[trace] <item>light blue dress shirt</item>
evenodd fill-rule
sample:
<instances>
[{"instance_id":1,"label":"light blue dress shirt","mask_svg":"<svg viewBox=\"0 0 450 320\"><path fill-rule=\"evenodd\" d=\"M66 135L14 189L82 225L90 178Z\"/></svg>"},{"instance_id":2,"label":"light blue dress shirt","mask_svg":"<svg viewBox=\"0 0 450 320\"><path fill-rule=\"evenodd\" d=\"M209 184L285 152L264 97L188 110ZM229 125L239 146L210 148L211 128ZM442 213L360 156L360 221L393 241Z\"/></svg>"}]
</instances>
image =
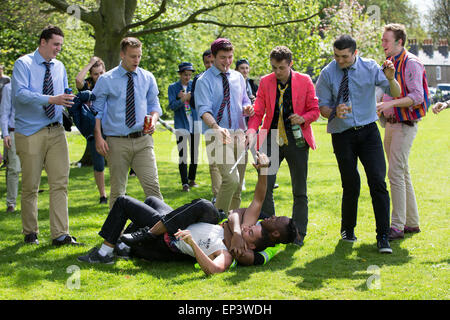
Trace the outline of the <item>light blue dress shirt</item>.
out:
<instances>
[{"instance_id":1,"label":"light blue dress shirt","mask_svg":"<svg viewBox=\"0 0 450 320\"><path fill-rule=\"evenodd\" d=\"M216 120L223 97L223 85L221 71L214 66L205 71L197 81L194 92L195 98L195 105L198 111L200 117L207 112L211 113ZM246 130L245 118L243 115L243 106L252 105L247 95L246 83L242 75L238 72L234 70L228 70L227 75L230 87L230 113L233 127L229 128L228 121L228 113L225 107L221 121L218 125L224 128L237 130L238 129ZM203 121L203 133L205 133L209 128Z\"/></svg>"},{"instance_id":2,"label":"light blue dress shirt","mask_svg":"<svg viewBox=\"0 0 450 320\"><path fill-rule=\"evenodd\" d=\"M355 63L350 67L348 72L349 82L349 96L352 106L352 112L347 114L345 119L336 118L334 109L328 120L327 133L339 133L353 127L367 125L379 119L376 113L376 96L375 94L376 86L379 86L385 93L390 94L390 85L380 66L374 60L357 57ZM335 109L342 101L336 101L338 95L339 89L344 73L335 60L332 60L322 71L316 84L316 94L319 100L319 107L326 106Z\"/></svg>"},{"instance_id":3,"label":"light blue dress shirt","mask_svg":"<svg viewBox=\"0 0 450 320\"><path fill-rule=\"evenodd\" d=\"M101 119L103 134L107 136L125 136L133 132L142 131L143 128L145 115L155 111L162 115L162 109L161 109L158 96L159 92L156 81L152 73L143 69L138 67L133 74L136 124L130 128L125 124L126 104L126 95L128 78L127 73L121 64L99 77L93 90L96 99L93 103L94 110L98 112L96 118Z\"/></svg>"},{"instance_id":4,"label":"light blue dress shirt","mask_svg":"<svg viewBox=\"0 0 450 320\"><path fill-rule=\"evenodd\" d=\"M15 123L14 119L15 115L15 110L12 106L11 87L11 83L7 83L3 88L2 93L2 99L0 105L0 115L2 135L4 137L9 136L9 132L8 128L15 128Z\"/></svg>"},{"instance_id":5,"label":"light blue dress shirt","mask_svg":"<svg viewBox=\"0 0 450 320\"><path fill-rule=\"evenodd\" d=\"M62 123L62 106L55 105L55 116L51 119L47 117L43 107L49 104L49 95L43 95L43 84L46 68L43 62L46 62L37 49L35 52L26 55L16 60L13 71L12 82L13 104L15 108L15 130L23 135L28 136L33 134L49 124L54 122L58 122ZM66 70L62 62L53 58L50 62L50 69L52 77L54 93L55 96L64 93L64 89L68 87L68 82Z\"/></svg>"}]
</instances>

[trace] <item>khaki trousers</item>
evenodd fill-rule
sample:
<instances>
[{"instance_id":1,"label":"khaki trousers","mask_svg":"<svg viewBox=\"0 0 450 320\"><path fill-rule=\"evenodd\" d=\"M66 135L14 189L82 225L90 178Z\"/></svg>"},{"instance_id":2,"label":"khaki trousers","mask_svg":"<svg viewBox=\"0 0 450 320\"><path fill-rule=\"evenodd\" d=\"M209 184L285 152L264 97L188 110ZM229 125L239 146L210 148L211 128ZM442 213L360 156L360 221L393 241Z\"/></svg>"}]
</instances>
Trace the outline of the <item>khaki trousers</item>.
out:
<instances>
[{"instance_id":1,"label":"khaki trousers","mask_svg":"<svg viewBox=\"0 0 450 320\"><path fill-rule=\"evenodd\" d=\"M15 132L11 131L9 134L11 138L11 148L4 148L4 153L7 164L6 171L6 179L7 191L6 200L7 206L12 205L16 206L16 200L18 193L19 178L21 169L20 160L16 153L15 138Z\"/></svg>"},{"instance_id":2,"label":"khaki trousers","mask_svg":"<svg viewBox=\"0 0 450 320\"><path fill-rule=\"evenodd\" d=\"M225 212L240 208L242 186L244 178L246 166L248 159L247 153L237 166L237 168L230 174L231 169L244 150L244 135L237 133L232 135L232 143L227 144L223 144L221 139L214 133L206 133L205 140L208 159L210 165L210 169L213 192L217 189L217 185L220 184L216 194L216 200L215 205L217 209L221 209Z\"/></svg>"},{"instance_id":3,"label":"khaki trousers","mask_svg":"<svg viewBox=\"0 0 450 320\"><path fill-rule=\"evenodd\" d=\"M110 207L111 209L118 196L125 195L128 178L128 174L130 167L134 170L140 182L146 197L154 196L162 200L163 198L160 189L157 168L156 160L154 152L154 144L152 136L146 135L138 138L106 137L106 139L109 149L108 153L106 157L108 162L110 173Z\"/></svg>"},{"instance_id":4,"label":"khaki trousers","mask_svg":"<svg viewBox=\"0 0 450 320\"><path fill-rule=\"evenodd\" d=\"M419 216L414 189L412 183L408 164L408 160L413 141L418 131L418 125L416 122L413 127L400 123L390 124L392 123L386 123L384 143L386 155L389 163L388 176L390 183L392 206L392 210L391 227L404 231L404 226L415 227L419 227Z\"/></svg>"},{"instance_id":5,"label":"khaki trousers","mask_svg":"<svg viewBox=\"0 0 450 320\"><path fill-rule=\"evenodd\" d=\"M29 137L16 132L16 150L21 162L22 176L22 188L21 209L23 232L24 234L39 233L38 224L38 193L43 167L47 173L49 189L49 213L51 237L54 239L69 233L68 198L69 160L68 146L63 126L59 125L54 127L45 127Z\"/></svg>"}]
</instances>

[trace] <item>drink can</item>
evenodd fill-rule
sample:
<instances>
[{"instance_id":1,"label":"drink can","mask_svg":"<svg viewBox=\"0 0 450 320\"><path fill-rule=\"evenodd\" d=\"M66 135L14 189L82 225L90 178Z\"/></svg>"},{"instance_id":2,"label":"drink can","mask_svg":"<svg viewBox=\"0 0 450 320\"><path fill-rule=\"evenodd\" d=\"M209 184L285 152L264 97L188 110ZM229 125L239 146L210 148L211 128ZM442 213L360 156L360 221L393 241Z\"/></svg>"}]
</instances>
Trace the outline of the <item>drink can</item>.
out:
<instances>
[{"instance_id":1,"label":"drink can","mask_svg":"<svg viewBox=\"0 0 450 320\"><path fill-rule=\"evenodd\" d=\"M144 119L144 123L143 132L145 134L150 134L150 129L152 121L152 116L150 115L146 115Z\"/></svg>"},{"instance_id":2,"label":"drink can","mask_svg":"<svg viewBox=\"0 0 450 320\"><path fill-rule=\"evenodd\" d=\"M71 88L65 88L64 91L65 94L72 94L73 92Z\"/></svg>"}]
</instances>

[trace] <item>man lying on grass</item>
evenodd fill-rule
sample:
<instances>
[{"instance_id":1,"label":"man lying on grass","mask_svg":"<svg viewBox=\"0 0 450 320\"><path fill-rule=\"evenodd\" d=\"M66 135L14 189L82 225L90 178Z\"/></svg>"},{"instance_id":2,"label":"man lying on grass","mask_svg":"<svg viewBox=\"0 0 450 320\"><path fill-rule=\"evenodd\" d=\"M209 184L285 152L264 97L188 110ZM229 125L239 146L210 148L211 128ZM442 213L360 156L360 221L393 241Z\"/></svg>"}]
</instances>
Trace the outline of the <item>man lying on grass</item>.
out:
<instances>
[{"instance_id":1,"label":"man lying on grass","mask_svg":"<svg viewBox=\"0 0 450 320\"><path fill-rule=\"evenodd\" d=\"M241 265L264 264L266 259L258 252L280 243L291 243L297 236L297 230L291 218L281 216L267 218L257 223L266 192L267 178L266 172L269 162L267 155L257 153L257 163L253 165L258 172L258 181L255 188L254 197L249 207L230 211L227 221L217 224L227 216L222 212L217 210L210 201L203 199L197 199L174 210L162 201L154 197L148 197L144 203L127 196L119 197L110 212L99 234L105 240L100 248L93 248L87 255L78 257L78 261L93 263L106 263L110 264L114 262L114 253L120 257L126 257L130 255L148 260L169 260L174 261L195 258L203 271L207 274L220 273L228 269L235 258ZM132 221L121 237L120 235L128 219Z\"/></svg>"}]
</instances>

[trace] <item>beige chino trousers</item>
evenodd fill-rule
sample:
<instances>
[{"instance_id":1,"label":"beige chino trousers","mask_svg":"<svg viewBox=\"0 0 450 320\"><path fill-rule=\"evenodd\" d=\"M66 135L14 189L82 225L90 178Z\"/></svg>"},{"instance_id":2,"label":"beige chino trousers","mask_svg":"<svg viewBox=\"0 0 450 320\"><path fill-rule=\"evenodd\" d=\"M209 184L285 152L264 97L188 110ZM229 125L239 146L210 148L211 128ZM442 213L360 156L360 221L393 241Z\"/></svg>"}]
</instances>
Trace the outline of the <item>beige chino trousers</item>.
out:
<instances>
[{"instance_id":1,"label":"beige chino trousers","mask_svg":"<svg viewBox=\"0 0 450 320\"><path fill-rule=\"evenodd\" d=\"M413 127L400 123L390 124L392 123L386 123L384 142L384 146L389 165L388 176L390 184L391 198L392 203L391 226L399 230L404 230L404 226L415 227L419 227L419 216L414 189L412 183L409 169L408 160L412 144L416 136L418 129L418 125L416 122Z\"/></svg>"},{"instance_id":2,"label":"beige chino trousers","mask_svg":"<svg viewBox=\"0 0 450 320\"><path fill-rule=\"evenodd\" d=\"M130 167L134 170L144 191L146 197L154 196L162 200L163 199L160 188L156 160L154 150L154 142L151 135L146 135L136 138L110 137L106 137L106 141L108 145L109 150L106 156L108 163L110 174L110 207L111 209L118 196L125 195L128 179L128 175Z\"/></svg>"},{"instance_id":3,"label":"beige chino trousers","mask_svg":"<svg viewBox=\"0 0 450 320\"><path fill-rule=\"evenodd\" d=\"M38 193L43 167L47 173L49 189L49 209L50 229L52 240L69 233L68 199L69 161L68 145L63 126L60 125L52 127L45 127L34 134L27 136L21 134L17 132L15 134L16 151L21 163L22 177L22 187L21 210L23 233L26 235L32 233L39 234L38 221Z\"/></svg>"}]
</instances>

